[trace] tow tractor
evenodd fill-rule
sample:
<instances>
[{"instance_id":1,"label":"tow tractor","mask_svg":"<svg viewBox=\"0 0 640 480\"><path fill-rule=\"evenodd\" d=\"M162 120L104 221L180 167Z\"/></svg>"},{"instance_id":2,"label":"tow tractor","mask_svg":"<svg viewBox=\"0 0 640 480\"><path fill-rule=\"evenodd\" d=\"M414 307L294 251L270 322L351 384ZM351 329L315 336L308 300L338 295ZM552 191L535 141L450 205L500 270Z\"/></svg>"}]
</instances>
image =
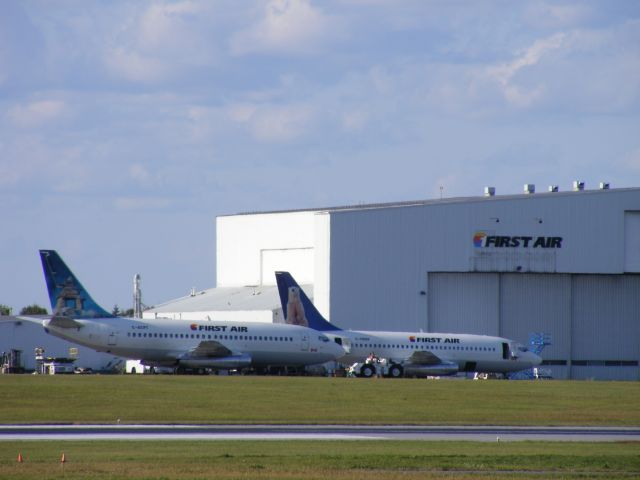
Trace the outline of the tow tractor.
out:
<instances>
[{"instance_id":1,"label":"tow tractor","mask_svg":"<svg viewBox=\"0 0 640 480\"><path fill-rule=\"evenodd\" d=\"M386 359L377 359L354 363L348 368L347 373L348 376L356 377L371 378L375 376L382 376L392 378L400 378L404 375L404 370L402 365Z\"/></svg>"}]
</instances>

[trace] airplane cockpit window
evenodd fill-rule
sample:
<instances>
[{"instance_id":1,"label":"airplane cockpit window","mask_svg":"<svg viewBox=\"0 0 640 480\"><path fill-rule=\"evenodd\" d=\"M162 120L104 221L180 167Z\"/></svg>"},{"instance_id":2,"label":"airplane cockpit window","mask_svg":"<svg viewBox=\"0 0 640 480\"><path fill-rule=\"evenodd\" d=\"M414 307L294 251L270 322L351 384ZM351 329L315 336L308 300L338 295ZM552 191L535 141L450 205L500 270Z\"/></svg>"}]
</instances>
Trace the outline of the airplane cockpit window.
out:
<instances>
[{"instance_id":1,"label":"airplane cockpit window","mask_svg":"<svg viewBox=\"0 0 640 480\"><path fill-rule=\"evenodd\" d=\"M319 337L318 335L318 339L321 341L327 343L325 342L330 342L329 338L325 336L320 335Z\"/></svg>"}]
</instances>

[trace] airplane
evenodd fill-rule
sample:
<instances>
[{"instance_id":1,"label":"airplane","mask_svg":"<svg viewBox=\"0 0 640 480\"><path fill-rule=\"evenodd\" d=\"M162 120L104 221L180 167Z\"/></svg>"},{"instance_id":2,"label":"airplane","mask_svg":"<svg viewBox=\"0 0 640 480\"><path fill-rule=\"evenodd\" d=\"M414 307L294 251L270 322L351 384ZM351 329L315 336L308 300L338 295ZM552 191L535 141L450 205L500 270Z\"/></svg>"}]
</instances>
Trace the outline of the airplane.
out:
<instances>
[{"instance_id":1,"label":"airplane","mask_svg":"<svg viewBox=\"0 0 640 480\"><path fill-rule=\"evenodd\" d=\"M326 320L315 307L290 273L281 271L275 273L283 311L286 323L307 326L326 334L344 347L345 355L337 360L341 363L347 364L362 362L371 357L384 358L388 360L387 376L395 378L406 376L435 376L454 375L460 372L505 373L528 369L541 364L542 359L521 344L505 338L492 336L469 334L412 332L366 331L344 330ZM377 373L373 363L366 363L359 368L360 376L371 377Z\"/></svg>"},{"instance_id":2,"label":"airplane","mask_svg":"<svg viewBox=\"0 0 640 480\"><path fill-rule=\"evenodd\" d=\"M137 359L149 366L175 367L178 371L186 369L240 369L248 367L285 366L302 366L319 364L336 359L344 354L344 349L322 333L303 326L264 323L205 320L187 321L161 318L153 319L128 318L115 316L106 311L95 302L55 250L39 250L53 314L50 319L42 320L43 327L48 334L100 351L131 359Z\"/></svg>"}]
</instances>

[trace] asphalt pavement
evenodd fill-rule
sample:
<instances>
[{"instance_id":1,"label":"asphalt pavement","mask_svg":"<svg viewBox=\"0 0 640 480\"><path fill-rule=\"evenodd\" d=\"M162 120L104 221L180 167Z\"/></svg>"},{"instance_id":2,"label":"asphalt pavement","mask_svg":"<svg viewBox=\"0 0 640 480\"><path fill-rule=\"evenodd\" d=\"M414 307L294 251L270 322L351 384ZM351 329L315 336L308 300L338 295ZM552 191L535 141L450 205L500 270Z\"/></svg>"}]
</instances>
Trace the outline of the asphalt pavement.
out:
<instances>
[{"instance_id":1,"label":"asphalt pavement","mask_svg":"<svg viewBox=\"0 0 640 480\"><path fill-rule=\"evenodd\" d=\"M535 440L546 441L598 442L627 441L640 441L640 427L540 427L518 426L417 426L395 425L371 426L347 425L140 425L117 424L113 425L0 425L0 441L27 440L73 440L80 441L103 440L299 440L303 439L318 440L424 440L428 441L459 440L491 442Z\"/></svg>"}]
</instances>

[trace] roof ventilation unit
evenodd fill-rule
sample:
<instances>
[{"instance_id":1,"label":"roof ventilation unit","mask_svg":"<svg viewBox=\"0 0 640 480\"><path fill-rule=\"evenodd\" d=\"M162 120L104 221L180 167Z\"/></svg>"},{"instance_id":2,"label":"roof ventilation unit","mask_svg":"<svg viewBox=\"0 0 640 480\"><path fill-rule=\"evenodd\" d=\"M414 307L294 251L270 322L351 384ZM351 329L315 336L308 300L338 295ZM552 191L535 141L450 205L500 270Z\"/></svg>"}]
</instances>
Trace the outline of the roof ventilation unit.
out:
<instances>
[{"instance_id":1,"label":"roof ventilation unit","mask_svg":"<svg viewBox=\"0 0 640 480\"><path fill-rule=\"evenodd\" d=\"M535 185L533 184L525 184L524 187L524 193L528 194L532 194L535 193Z\"/></svg>"},{"instance_id":2,"label":"roof ventilation unit","mask_svg":"<svg viewBox=\"0 0 640 480\"><path fill-rule=\"evenodd\" d=\"M485 188L484 186L484 196L487 197L495 196L495 187L486 186Z\"/></svg>"},{"instance_id":3,"label":"roof ventilation unit","mask_svg":"<svg viewBox=\"0 0 640 480\"><path fill-rule=\"evenodd\" d=\"M602 190L609 190L610 188L610 184L607 182L600 182L599 187Z\"/></svg>"},{"instance_id":4,"label":"roof ventilation unit","mask_svg":"<svg viewBox=\"0 0 640 480\"><path fill-rule=\"evenodd\" d=\"M585 183L582 181L574 181L573 184L573 191L583 191L584 189Z\"/></svg>"},{"instance_id":5,"label":"roof ventilation unit","mask_svg":"<svg viewBox=\"0 0 640 480\"><path fill-rule=\"evenodd\" d=\"M548 190L550 192L554 192L554 193L559 191L559 189L558 185L549 185Z\"/></svg>"}]
</instances>

